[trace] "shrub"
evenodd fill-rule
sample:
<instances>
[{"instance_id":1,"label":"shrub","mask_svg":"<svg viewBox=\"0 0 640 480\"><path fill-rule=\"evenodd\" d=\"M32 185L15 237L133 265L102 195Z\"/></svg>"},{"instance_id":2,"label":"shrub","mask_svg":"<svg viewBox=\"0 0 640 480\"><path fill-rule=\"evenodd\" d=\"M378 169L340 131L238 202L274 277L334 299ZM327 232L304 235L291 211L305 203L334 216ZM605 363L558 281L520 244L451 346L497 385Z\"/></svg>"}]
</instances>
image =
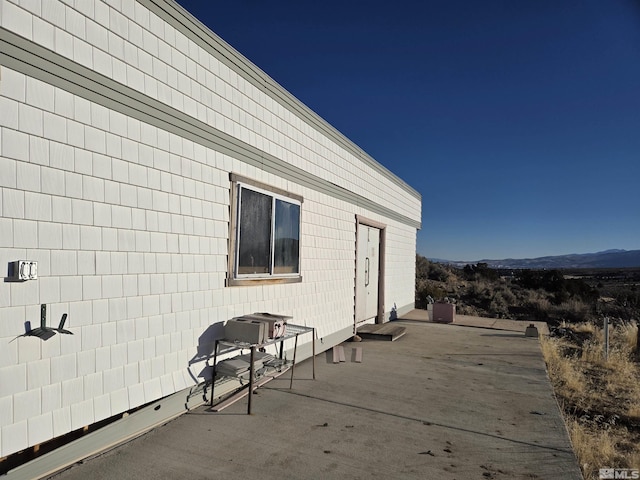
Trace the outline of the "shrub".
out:
<instances>
[{"instance_id":1,"label":"shrub","mask_svg":"<svg viewBox=\"0 0 640 480\"><path fill-rule=\"evenodd\" d=\"M591 319L590 313L591 309L588 304L580 300L572 299L573 300L568 300L562 303L555 308L556 316L572 322L584 322Z\"/></svg>"},{"instance_id":2,"label":"shrub","mask_svg":"<svg viewBox=\"0 0 640 480\"><path fill-rule=\"evenodd\" d=\"M421 280L417 281L415 302L417 308L426 308L429 302L428 299L429 296L435 300L443 299L446 295L446 291L437 283L429 280Z\"/></svg>"},{"instance_id":3,"label":"shrub","mask_svg":"<svg viewBox=\"0 0 640 480\"><path fill-rule=\"evenodd\" d=\"M497 271L489 267L487 263L480 262L475 265L466 265L463 270L464 274L467 279L478 279L482 278L490 280L495 281L499 279L499 275Z\"/></svg>"}]
</instances>

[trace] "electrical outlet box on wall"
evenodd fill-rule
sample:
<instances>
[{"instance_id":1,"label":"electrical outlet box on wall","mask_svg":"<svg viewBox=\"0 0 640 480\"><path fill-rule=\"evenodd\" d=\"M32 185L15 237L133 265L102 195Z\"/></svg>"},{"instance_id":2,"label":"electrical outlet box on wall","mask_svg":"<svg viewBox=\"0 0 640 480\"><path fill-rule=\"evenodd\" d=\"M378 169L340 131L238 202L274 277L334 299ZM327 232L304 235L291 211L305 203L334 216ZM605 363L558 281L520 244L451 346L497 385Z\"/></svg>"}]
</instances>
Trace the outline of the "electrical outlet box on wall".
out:
<instances>
[{"instance_id":1,"label":"electrical outlet box on wall","mask_svg":"<svg viewBox=\"0 0 640 480\"><path fill-rule=\"evenodd\" d=\"M33 280L37 279L37 261L23 260L17 260L19 261L10 262L9 267L9 278L15 281L20 281Z\"/></svg>"}]
</instances>

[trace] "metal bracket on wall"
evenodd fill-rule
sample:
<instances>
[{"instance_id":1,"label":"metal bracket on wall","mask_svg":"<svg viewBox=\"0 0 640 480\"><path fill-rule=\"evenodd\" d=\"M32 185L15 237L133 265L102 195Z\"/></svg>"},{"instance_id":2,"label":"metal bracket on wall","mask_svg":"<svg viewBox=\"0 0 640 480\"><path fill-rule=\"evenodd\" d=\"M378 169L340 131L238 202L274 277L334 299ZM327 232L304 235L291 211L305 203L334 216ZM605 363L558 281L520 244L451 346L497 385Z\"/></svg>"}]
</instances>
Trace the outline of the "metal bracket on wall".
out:
<instances>
[{"instance_id":1,"label":"metal bracket on wall","mask_svg":"<svg viewBox=\"0 0 640 480\"><path fill-rule=\"evenodd\" d=\"M34 336L40 338L45 341L54 336L57 332L61 334L69 334L74 335L71 331L64 329L64 325L68 316L66 312L62 316L59 324L57 328L46 327L46 304L41 304L41 310L40 327L33 329L28 329L26 333L22 336Z\"/></svg>"}]
</instances>

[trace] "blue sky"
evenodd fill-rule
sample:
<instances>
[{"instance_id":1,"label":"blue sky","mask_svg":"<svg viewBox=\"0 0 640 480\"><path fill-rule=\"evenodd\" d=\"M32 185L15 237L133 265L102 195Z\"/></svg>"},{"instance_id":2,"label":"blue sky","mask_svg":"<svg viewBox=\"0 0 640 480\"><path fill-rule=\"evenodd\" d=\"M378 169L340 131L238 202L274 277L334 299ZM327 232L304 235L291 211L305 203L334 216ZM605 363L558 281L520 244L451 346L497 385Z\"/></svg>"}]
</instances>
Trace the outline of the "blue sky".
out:
<instances>
[{"instance_id":1,"label":"blue sky","mask_svg":"<svg viewBox=\"0 0 640 480\"><path fill-rule=\"evenodd\" d=\"M293 1L235 0L231 2L179 1L186 9L331 124L423 195L423 227L417 238L417 252L431 258L466 260L517 258L600 251L613 248L640 249L640 3L635 0L495 0Z\"/></svg>"}]
</instances>

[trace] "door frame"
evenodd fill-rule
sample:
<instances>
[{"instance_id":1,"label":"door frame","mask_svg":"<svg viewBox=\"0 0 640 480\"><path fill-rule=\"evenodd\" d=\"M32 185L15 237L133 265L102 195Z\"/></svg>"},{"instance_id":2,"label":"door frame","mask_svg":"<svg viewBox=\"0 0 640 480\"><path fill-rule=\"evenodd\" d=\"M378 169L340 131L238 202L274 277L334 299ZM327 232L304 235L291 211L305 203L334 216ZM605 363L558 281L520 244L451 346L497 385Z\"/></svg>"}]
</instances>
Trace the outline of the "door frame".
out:
<instances>
[{"instance_id":1,"label":"door frame","mask_svg":"<svg viewBox=\"0 0 640 480\"><path fill-rule=\"evenodd\" d=\"M357 319L356 314L357 308L356 303L358 300L356 296L357 268L358 242L360 225L376 228L380 230L379 244L378 281L377 304L377 314L375 320L376 324L385 323L384 315L385 309L384 310L385 274L385 265L386 229L387 225L360 215L356 215L355 249L354 268L354 330L357 324Z\"/></svg>"}]
</instances>

